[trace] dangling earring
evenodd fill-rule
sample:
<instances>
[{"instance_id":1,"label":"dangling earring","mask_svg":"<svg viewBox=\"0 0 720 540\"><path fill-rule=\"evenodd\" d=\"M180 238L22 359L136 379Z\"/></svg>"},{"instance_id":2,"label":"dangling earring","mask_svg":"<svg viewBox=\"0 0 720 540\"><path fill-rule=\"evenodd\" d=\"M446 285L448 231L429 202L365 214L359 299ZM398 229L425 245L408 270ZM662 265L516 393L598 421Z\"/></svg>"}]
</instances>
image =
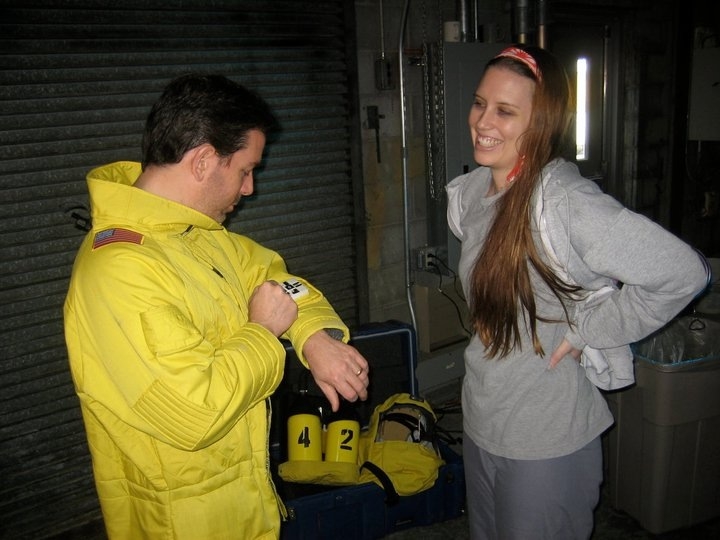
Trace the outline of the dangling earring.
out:
<instances>
[{"instance_id":1,"label":"dangling earring","mask_svg":"<svg viewBox=\"0 0 720 540\"><path fill-rule=\"evenodd\" d=\"M506 183L509 184L513 182L519 174L519 173L523 166L525 157L524 156L520 156L514 167L506 177Z\"/></svg>"}]
</instances>

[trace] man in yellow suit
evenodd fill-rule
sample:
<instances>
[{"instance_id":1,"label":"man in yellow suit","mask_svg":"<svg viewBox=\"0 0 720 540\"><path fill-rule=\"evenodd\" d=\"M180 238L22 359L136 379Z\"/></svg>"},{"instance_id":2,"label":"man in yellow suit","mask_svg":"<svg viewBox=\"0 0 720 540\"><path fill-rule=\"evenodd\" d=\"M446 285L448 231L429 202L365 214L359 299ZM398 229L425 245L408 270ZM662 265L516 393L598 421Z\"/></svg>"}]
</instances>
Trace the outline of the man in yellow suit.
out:
<instances>
[{"instance_id":1,"label":"man in yellow suit","mask_svg":"<svg viewBox=\"0 0 720 540\"><path fill-rule=\"evenodd\" d=\"M323 295L304 279L289 274L280 256L246 237L230 232L221 224L242 198L253 193L253 169L261 163L266 137L276 122L265 101L226 77L186 75L171 82L149 114L143 138L143 163L120 162L97 168L87 175L93 226L77 254L65 307L65 331L72 374L82 409L99 497L109 539L184 539L188 540L278 538L283 507L270 478L268 449L269 397L282 379L286 354L279 337L288 338L335 410L341 400L367 399L368 363L348 342L348 330Z\"/></svg>"}]
</instances>

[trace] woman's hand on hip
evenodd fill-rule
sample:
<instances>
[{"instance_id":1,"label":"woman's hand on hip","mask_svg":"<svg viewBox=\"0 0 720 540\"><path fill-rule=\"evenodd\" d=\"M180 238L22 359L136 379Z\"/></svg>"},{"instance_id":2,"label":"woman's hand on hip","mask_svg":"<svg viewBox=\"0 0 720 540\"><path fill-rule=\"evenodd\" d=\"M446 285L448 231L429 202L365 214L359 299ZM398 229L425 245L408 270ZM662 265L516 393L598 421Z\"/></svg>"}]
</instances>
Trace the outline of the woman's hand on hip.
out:
<instances>
[{"instance_id":1,"label":"woman's hand on hip","mask_svg":"<svg viewBox=\"0 0 720 540\"><path fill-rule=\"evenodd\" d=\"M555 367L565 356L570 355L574 360L579 361L581 354L581 350L573 347L567 340L568 339L564 339L551 355L549 364L548 368L551 369Z\"/></svg>"}]
</instances>

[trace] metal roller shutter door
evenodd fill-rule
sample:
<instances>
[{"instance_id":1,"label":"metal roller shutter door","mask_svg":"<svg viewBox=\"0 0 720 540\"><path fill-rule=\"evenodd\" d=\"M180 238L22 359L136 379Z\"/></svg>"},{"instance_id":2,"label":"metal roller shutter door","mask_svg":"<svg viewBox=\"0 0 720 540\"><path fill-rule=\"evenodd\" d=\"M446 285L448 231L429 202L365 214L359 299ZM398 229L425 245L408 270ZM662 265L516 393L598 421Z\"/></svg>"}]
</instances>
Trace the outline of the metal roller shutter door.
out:
<instances>
[{"instance_id":1,"label":"metal roller shutter door","mask_svg":"<svg viewBox=\"0 0 720 540\"><path fill-rule=\"evenodd\" d=\"M2 538L42 538L98 518L99 514L81 418L68 369L62 329L62 305L74 256L85 231L79 230L87 205L85 173L97 165L117 160L139 160L140 137L145 116L164 85L175 76L190 71L222 73L258 91L272 104L284 128L280 137L266 148L267 166L257 174L256 196L247 200L228 226L281 252L291 271L307 277L323 290L349 325L362 318L363 304L359 299L364 261L358 254L361 209L353 202L359 180L355 152L356 128L352 1L133 0L23 0L0 2L0 243L0 300L2 311L0 374L0 453Z\"/></svg>"}]
</instances>

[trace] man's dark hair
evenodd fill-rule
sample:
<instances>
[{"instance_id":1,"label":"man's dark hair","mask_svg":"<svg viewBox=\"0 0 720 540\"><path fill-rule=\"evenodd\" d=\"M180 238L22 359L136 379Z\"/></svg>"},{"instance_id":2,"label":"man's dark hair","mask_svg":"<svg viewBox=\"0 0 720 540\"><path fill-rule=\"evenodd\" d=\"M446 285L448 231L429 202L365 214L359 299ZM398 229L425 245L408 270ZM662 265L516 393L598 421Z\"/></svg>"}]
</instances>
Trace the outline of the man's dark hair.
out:
<instances>
[{"instance_id":1,"label":"man's dark hair","mask_svg":"<svg viewBox=\"0 0 720 540\"><path fill-rule=\"evenodd\" d=\"M211 144L221 157L227 157L246 146L248 130L259 130L266 135L277 126L277 122L268 105L261 97L243 86L221 75L196 75L190 74L176 78L168 84L148 115L142 141L143 169L150 165L161 165L178 163L186 152L202 144Z\"/></svg>"}]
</instances>

